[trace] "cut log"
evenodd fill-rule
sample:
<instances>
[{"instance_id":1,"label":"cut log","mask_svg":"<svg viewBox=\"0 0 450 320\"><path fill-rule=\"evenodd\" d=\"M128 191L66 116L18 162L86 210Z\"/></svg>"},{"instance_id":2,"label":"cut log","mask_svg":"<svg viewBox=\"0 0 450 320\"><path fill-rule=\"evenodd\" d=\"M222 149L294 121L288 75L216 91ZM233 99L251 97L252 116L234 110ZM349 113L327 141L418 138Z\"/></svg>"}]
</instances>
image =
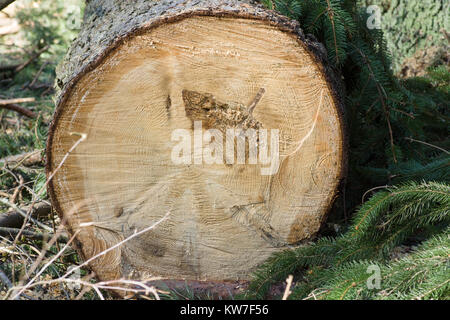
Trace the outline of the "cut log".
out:
<instances>
[{"instance_id":1,"label":"cut log","mask_svg":"<svg viewBox=\"0 0 450 320\"><path fill-rule=\"evenodd\" d=\"M49 191L53 205L76 239L80 254L87 259L150 226L168 213L168 218L154 228L126 242L93 261L91 266L100 279L107 280L125 277L161 276L173 279L208 280L231 280L248 279L252 271L273 253L298 244L317 233L335 197L345 170L345 146L339 82L325 60L326 53L320 43L303 34L297 23L250 2L229 0L205 1L146 1L92 0L87 2L83 28L58 71L58 102L47 145L47 173L50 178ZM233 128L237 139L226 141Z\"/></svg>"}]
</instances>

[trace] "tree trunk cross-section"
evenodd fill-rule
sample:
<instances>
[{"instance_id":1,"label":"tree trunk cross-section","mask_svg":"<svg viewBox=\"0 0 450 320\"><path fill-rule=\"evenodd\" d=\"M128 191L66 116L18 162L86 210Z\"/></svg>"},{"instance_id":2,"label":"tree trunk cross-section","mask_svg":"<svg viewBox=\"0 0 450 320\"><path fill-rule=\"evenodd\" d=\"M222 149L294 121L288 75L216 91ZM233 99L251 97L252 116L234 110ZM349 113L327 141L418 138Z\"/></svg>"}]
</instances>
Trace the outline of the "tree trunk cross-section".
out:
<instances>
[{"instance_id":1,"label":"tree trunk cross-section","mask_svg":"<svg viewBox=\"0 0 450 320\"><path fill-rule=\"evenodd\" d=\"M138 278L152 276L196 280L247 280L252 271L273 253L300 243L317 232L335 196L345 168L344 138L338 82L324 60L324 47L303 34L298 24L251 2L241 1L115 1L90 0L87 4L83 27L58 72L58 99L47 147L47 172L49 176L59 167L48 186L52 202L71 233L76 233L76 244L83 257L87 259L153 224L168 213L167 219L153 229L130 240L92 262L91 266L101 279L108 280L124 277ZM190 152L184 162L174 161L174 148L181 142L174 139L174 132L187 132ZM277 148L279 160L262 163L260 158L251 158L253 147L268 146L268 155ZM215 162L207 162L198 141L215 146ZM229 146L237 150L244 138L245 163L225 152ZM225 142L228 129L237 129L237 138L228 146ZM208 140L206 134L211 128L222 134L223 142L216 136ZM251 129L258 133L266 130L268 136L258 134L253 141L246 135ZM85 134L87 138L66 155L80 137L72 133Z\"/></svg>"}]
</instances>

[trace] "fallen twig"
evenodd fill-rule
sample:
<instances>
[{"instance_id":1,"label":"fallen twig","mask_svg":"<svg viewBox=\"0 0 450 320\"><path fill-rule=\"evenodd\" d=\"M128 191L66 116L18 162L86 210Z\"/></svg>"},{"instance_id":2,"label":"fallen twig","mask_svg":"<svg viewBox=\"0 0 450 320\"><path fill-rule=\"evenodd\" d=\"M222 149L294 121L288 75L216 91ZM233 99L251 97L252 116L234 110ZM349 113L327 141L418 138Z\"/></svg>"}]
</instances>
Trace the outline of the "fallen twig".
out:
<instances>
[{"instance_id":1,"label":"fallen twig","mask_svg":"<svg viewBox=\"0 0 450 320\"><path fill-rule=\"evenodd\" d=\"M36 114L33 112L25 108L20 106L17 104L10 104L4 105L0 104L0 108L2 108L17 112L21 114L30 118L36 118Z\"/></svg>"},{"instance_id":2,"label":"fallen twig","mask_svg":"<svg viewBox=\"0 0 450 320\"><path fill-rule=\"evenodd\" d=\"M49 49L49 45L46 45L46 46L39 50L35 53L25 62L15 68L14 71L16 73L20 72L22 70L29 64L36 59L44 52Z\"/></svg>"},{"instance_id":3,"label":"fallen twig","mask_svg":"<svg viewBox=\"0 0 450 320\"><path fill-rule=\"evenodd\" d=\"M1 99L0 101L0 105L8 105L22 103L30 102L34 102L35 100L35 98L33 97L25 97L27 98L23 98L5 99Z\"/></svg>"},{"instance_id":4,"label":"fallen twig","mask_svg":"<svg viewBox=\"0 0 450 320\"><path fill-rule=\"evenodd\" d=\"M30 84L24 86L23 88L27 88L26 87L33 89L35 88L35 84L38 79L40 75L43 72L44 68L50 63L47 61L43 63L38 71L34 77Z\"/></svg>"},{"instance_id":5,"label":"fallen twig","mask_svg":"<svg viewBox=\"0 0 450 320\"><path fill-rule=\"evenodd\" d=\"M29 239L35 240L39 240L43 241L51 239L54 235L50 233L38 233L26 230L21 230L17 228L1 227L0 228L0 235L5 237L7 236L14 237L18 235L20 232L21 236L23 236ZM67 242L68 240L66 236L62 235L58 237L57 241L62 242Z\"/></svg>"},{"instance_id":6,"label":"fallen twig","mask_svg":"<svg viewBox=\"0 0 450 320\"><path fill-rule=\"evenodd\" d=\"M35 150L30 152L24 153L17 155L10 156L0 159L0 166L6 166L4 165L15 166L19 166L21 165L27 167L39 164L43 161L41 153L42 153L42 150Z\"/></svg>"},{"instance_id":7,"label":"fallen twig","mask_svg":"<svg viewBox=\"0 0 450 320\"><path fill-rule=\"evenodd\" d=\"M427 146L432 147L441 151L447 154L450 154L450 152L442 148L432 144L422 141L414 139L409 137L405 137L405 139L411 142L415 142L420 143Z\"/></svg>"},{"instance_id":8,"label":"fallen twig","mask_svg":"<svg viewBox=\"0 0 450 320\"><path fill-rule=\"evenodd\" d=\"M46 46L36 52L26 61L20 64L12 65L0 66L0 72L4 72L17 73L21 71L32 62L36 59L44 52L49 49L49 45L46 45Z\"/></svg>"},{"instance_id":9,"label":"fallen twig","mask_svg":"<svg viewBox=\"0 0 450 320\"><path fill-rule=\"evenodd\" d=\"M14 111L31 118L36 118L37 115L33 112L29 110L26 108L19 106L18 103L34 102L36 98L30 97L26 98L5 99L0 100L0 108L3 108Z\"/></svg>"},{"instance_id":10,"label":"fallen twig","mask_svg":"<svg viewBox=\"0 0 450 320\"><path fill-rule=\"evenodd\" d=\"M24 221L23 215L17 210L13 210L0 215L0 227L19 228L21 227ZM30 217L35 219L49 215L51 212L51 207L48 203L44 202L38 202L31 208ZM30 207L26 207L21 209L22 212L29 212Z\"/></svg>"},{"instance_id":11,"label":"fallen twig","mask_svg":"<svg viewBox=\"0 0 450 320\"><path fill-rule=\"evenodd\" d=\"M14 192L10 197L11 204L12 203L16 203L17 197L21 198L21 192L24 186L24 180L22 176L18 174L19 178L19 185L15 188Z\"/></svg>"},{"instance_id":12,"label":"fallen twig","mask_svg":"<svg viewBox=\"0 0 450 320\"><path fill-rule=\"evenodd\" d=\"M2 203L12 208L25 219L28 219L43 229L49 232L52 232L53 230L44 224L40 223L40 222L33 218L24 211L18 207L16 205L9 202L8 199L4 198L0 198L0 203Z\"/></svg>"}]
</instances>

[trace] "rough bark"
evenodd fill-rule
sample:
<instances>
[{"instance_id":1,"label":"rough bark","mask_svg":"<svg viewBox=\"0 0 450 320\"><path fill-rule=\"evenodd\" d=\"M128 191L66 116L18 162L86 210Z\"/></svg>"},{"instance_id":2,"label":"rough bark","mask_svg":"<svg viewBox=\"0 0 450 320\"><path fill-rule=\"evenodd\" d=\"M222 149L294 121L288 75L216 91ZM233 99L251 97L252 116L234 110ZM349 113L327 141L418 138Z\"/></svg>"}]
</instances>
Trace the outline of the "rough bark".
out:
<instances>
[{"instance_id":1,"label":"rough bark","mask_svg":"<svg viewBox=\"0 0 450 320\"><path fill-rule=\"evenodd\" d=\"M2 10L15 1L16 0L0 0L0 10Z\"/></svg>"}]
</instances>

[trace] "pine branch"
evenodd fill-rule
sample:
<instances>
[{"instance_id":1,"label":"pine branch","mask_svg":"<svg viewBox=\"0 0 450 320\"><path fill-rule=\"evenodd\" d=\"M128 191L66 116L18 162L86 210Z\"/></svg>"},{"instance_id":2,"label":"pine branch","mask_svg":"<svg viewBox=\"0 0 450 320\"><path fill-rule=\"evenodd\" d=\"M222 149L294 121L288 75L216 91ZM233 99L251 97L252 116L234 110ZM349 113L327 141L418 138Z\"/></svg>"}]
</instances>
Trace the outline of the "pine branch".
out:
<instances>
[{"instance_id":1,"label":"pine branch","mask_svg":"<svg viewBox=\"0 0 450 320\"><path fill-rule=\"evenodd\" d=\"M378 192L359 209L355 216L352 225L346 233L335 239L323 238L311 245L279 253L258 269L253 280L248 289L246 297L255 298L263 298L272 284L285 278L290 274L297 272L316 273L323 268L342 267L353 261L372 259L384 261L396 246L400 245L405 239L415 234L421 229L434 226L442 223L446 225L450 224L450 185L431 182L416 183L412 182L407 184L390 188L386 191Z\"/></svg>"},{"instance_id":2,"label":"pine branch","mask_svg":"<svg viewBox=\"0 0 450 320\"><path fill-rule=\"evenodd\" d=\"M411 254L393 262L382 263L384 262L366 260L349 262L338 267L332 267L324 269L315 268L303 281L294 288L291 298L300 299L309 299L313 296L318 299L439 299L446 296L450 287L447 270L449 261L448 253L450 249L450 230L448 229L440 235L433 237L425 242ZM371 286L371 278L374 274L372 270L379 270L379 287ZM321 294L314 294L315 288L320 288Z\"/></svg>"}]
</instances>

